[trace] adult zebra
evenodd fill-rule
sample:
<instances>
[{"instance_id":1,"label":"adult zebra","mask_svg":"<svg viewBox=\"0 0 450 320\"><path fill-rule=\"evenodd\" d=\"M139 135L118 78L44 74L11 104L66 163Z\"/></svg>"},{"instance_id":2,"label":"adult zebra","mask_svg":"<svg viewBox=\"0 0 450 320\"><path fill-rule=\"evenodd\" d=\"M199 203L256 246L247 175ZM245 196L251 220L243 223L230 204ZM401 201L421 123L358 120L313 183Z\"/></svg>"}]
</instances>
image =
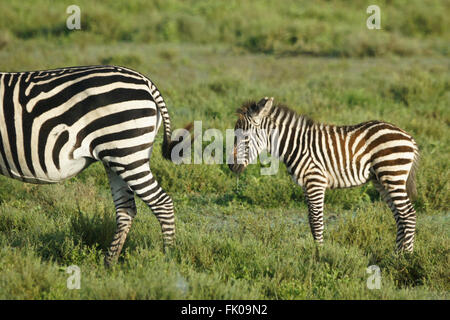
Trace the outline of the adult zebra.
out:
<instances>
[{"instance_id":1,"label":"adult zebra","mask_svg":"<svg viewBox=\"0 0 450 320\"><path fill-rule=\"evenodd\" d=\"M415 172L419 155L418 148L412 137L404 131L389 123L378 121L371 121L351 126L339 126L320 124L281 105L273 105L273 98L265 98L257 102L250 102L244 105L238 110L239 116L235 128L242 131L235 141L234 151L229 166L232 172L241 173L249 163L253 162L262 150L267 149L272 155L276 155L283 160L294 181L303 187L309 208L309 222L314 239L319 243L323 243L323 209L325 190L329 188L342 188L356 186L372 181L394 214L397 226L396 244L399 251L413 251L413 246L416 220L415 211L409 199L416 193L415 182Z\"/></svg>"},{"instance_id":2,"label":"adult zebra","mask_svg":"<svg viewBox=\"0 0 450 320\"><path fill-rule=\"evenodd\" d=\"M148 78L137 72L123 67L113 66L86 66L40 71L9 73L0 73L0 174L29 183L55 183L74 176L95 161L102 161L107 173L116 210L117 229L104 261L108 265L117 260L136 212L134 194L138 195L151 209L161 225L165 248L173 243L175 231L173 203L171 198L165 193L151 173L149 162L155 137L162 121L164 125L163 156L170 160L171 151L178 142L171 140L171 128L169 114L162 96L156 87Z\"/></svg>"}]
</instances>

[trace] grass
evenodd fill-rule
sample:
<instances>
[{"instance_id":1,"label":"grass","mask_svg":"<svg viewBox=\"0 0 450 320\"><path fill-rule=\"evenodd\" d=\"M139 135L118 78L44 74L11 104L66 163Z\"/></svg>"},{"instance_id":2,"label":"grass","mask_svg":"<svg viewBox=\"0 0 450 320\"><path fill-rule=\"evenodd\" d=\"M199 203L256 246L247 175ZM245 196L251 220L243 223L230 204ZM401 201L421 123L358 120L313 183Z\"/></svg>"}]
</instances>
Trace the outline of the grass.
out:
<instances>
[{"instance_id":1,"label":"grass","mask_svg":"<svg viewBox=\"0 0 450 320\"><path fill-rule=\"evenodd\" d=\"M367 3L362 1L328 1L306 2L290 1L238 2L217 2L213 5L200 1L114 2L98 4L80 0L82 31L68 31L65 27L66 7L73 3L40 1L27 5L14 1L0 3L0 71L33 70L75 65L116 64L128 66L149 76L158 86L166 100L174 127L181 127L189 120L202 120L203 130L233 128L236 117L234 111L244 101L269 95L318 121L340 124L350 124L376 119L394 123L414 136L421 151L416 207L418 214L415 253L403 256L395 254L395 224L391 213L371 185L327 192L325 206L325 245L319 249L313 243L307 220L307 209L301 189L295 186L282 165L275 176L260 176L259 165L252 166L237 181L226 165L175 165L162 159L160 149L162 138L160 133L151 161L152 171L173 198L176 210L177 242L170 256L163 255L159 223L141 201L137 201L138 213L118 264L111 269L104 269L102 260L115 228L114 208L103 168L97 162L75 178L56 185L35 186L0 176L0 299L448 299L449 286L449 147L450 143L448 29L444 28L448 3L436 1L378 1L382 14L382 30L366 30L365 25ZM81 290L68 290L65 270L72 264L81 268ZM381 290L368 290L366 267L378 264L382 277Z\"/></svg>"}]
</instances>

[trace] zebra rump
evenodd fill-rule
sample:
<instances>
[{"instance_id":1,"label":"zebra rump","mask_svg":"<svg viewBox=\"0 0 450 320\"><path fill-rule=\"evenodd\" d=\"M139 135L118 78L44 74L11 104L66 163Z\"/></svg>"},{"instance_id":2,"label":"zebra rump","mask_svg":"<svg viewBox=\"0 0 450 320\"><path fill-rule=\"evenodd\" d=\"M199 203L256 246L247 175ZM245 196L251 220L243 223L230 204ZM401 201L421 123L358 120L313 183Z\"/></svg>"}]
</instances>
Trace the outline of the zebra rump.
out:
<instances>
[{"instance_id":1,"label":"zebra rump","mask_svg":"<svg viewBox=\"0 0 450 320\"><path fill-rule=\"evenodd\" d=\"M151 172L149 162L154 140L160 126L164 124L162 155L170 161L173 148L179 143L185 143L186 133L171 139L172 134L169 114L162 95L152 81L136 71L121 66L82 66L40 71L5 73L0 73L0 174L29 183L55 183L74 176L95 161L101 161L107 173L116 210L117 229L105 260L107 265L117 260L136 212L134 195L138 196L149 206L161 225L165 247L170 246L174 241L175 226L172 200L163 190Z\"/></svg>"}]
</instances>

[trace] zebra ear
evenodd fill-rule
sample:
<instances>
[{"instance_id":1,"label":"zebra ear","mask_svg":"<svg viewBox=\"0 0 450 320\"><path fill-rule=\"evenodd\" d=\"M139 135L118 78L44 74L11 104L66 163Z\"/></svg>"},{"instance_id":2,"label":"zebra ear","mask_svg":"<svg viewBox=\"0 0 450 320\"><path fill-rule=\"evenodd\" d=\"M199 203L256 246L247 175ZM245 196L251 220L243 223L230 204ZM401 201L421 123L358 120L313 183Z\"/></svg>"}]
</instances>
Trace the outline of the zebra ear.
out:
<instances>
[{"instance_id":1,"label":"zebra ear","mask_svg":"<svg viewBox=\"0 0 450 320\"><path fill-rule=\"evenodd\" d=\"M259 110L258 113L258 117L262 118L268 115L273 105L273 101L274 99L272 96L271 98L265 97L265 98L260 100L257 104Z\"/></svg>"}]
</instances>

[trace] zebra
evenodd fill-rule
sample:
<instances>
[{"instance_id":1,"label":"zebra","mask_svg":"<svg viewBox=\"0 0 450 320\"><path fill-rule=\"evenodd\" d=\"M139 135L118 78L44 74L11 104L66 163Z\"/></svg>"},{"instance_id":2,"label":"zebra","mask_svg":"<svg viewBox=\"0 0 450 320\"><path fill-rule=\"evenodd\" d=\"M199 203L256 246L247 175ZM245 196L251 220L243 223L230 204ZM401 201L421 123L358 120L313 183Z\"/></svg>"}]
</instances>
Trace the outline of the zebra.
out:
<instances>
[{"instance_id":1,"label":"zebra","mask_svg":"<svg viewBox=\"0 0 450 320\"><path fill-rule=\"evenodd\" d=\"M174 209L171 197L167 195L151 172L149 162L155 138L162 121L164 125L163 147L163 157L170 160L172 150L179 142L181 136L172 140L170 118L163 97L153 82L142 74L124 67L103 65L72 67L49 70L11 73L0 73L0 174L28 183L41 184L56 183L75 176L94 162L99 161L103 163L109 182L116 213L116 230L104 260L107 267L117 261L136 213L135 194L148 205L160 223L165 250L173 245L175 233Z\"/></svg>"},{"instance_id":2,"label":"zebra","mask_svg":"<svg viewBox=\"0 0 450 320\"><path fill-rule=\"evenodd\" d=\"M265 97L258 102L252 101L246 103L237 111L239 116L234 130L241 130L241 134L235 136L233 152L230 156L229 167L232 171L239 174L265 149L283 161L294 182L303 188L308 208L308 219L313 238L319 245L323 244L323 232L324 228L323 217L324 197L326 189L343 188L362 185L371 181L393 213L397 225L396 248L398 252L413 252L416 216L411 200L416 195L415 174L418 166L419 152L417 144L409 134L390 123L379 121L371 121L349 126L334 126L315 122L305 115L300 115L283 104L273 104L274 99Z\"/></svg>"}]
</instances>

